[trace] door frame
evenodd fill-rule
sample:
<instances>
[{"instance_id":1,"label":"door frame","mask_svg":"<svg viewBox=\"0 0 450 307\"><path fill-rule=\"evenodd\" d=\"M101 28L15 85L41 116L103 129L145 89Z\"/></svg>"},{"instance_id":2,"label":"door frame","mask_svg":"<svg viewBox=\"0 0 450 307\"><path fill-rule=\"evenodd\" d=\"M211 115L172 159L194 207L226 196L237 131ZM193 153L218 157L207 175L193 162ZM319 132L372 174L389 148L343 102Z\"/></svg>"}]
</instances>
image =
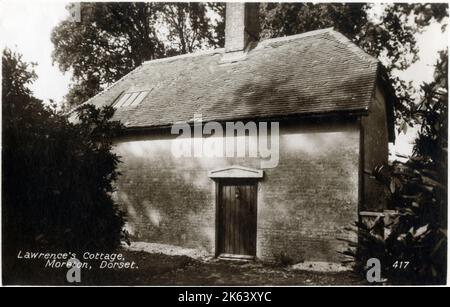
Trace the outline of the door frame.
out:
<instances>
[{"instance_id":1,"label":"door frame","mask_svg":"<svg viewBox=\"0 0 450 307\"><path fill-rule=\"evenodd\" d=\"M251 182L255 184L256 193L255 198L255 226L254 243L255 245L254 254L252 258L255 259L257 254L257 236L258 214L258 199L259 183L258 181L264 177L263 170L254 169L235 165L229 167L213 170L208 172L208 177L214 180L215 196L215 247L214 256L217 257L220 255L220 243L219 245L220 237L220 192L223 183L229 181L237 181L235 182L244 181Z\"/></svg>"},{"instance_id":2,"label":"door frame","mask_svg":"<svg viewBox=\"0 0 450 307\"><path fill-rule=\"evenodd\" d=\"M221 228L221 209L220 205L222 200L221 195L222 188L225 183L237 186L245 183L249 184L254 185L255 189L254 208L255 211L253 216L255 225L254 233L252 239L254 245L253 254L249 255L238 255L237 253L234 258L231 253L227 258L244 259L250 260L256 258L257 241L258 211L258 181L254 179L234 178L227 178L225 179L217 180L215 185L216 189L216 203L215 208L216 212L215 217L215 257L219 257L221 254L220 244L221 242L220 235L223 228L223 224Z\"/></svg>"}]
</instances>

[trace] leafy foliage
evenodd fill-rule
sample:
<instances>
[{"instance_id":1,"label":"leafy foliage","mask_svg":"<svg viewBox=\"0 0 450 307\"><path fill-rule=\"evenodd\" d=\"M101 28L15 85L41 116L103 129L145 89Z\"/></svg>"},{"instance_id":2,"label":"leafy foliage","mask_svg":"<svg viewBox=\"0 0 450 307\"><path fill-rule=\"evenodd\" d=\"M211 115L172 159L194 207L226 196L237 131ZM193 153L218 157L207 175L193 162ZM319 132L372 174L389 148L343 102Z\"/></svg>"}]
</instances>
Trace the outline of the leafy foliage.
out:
<instances>
[{"instance_id":1,"label":"leafy foliage","mask_svg":"<svg viewBox=\"0 0 450 307\"><path fill-rule=\"evenodd\" d=\"M124 219L122 214L117 208L110 195L113 190L112 183L118 175L116 168L120 158L111 152L112 138L122 129L120 124L109 120L114 112L112 108L96 109L92 106L83 106L79 112L80 121L75 124L69 122L67 118L33 97L28 86L35 80L36 76L32 66L22 61L21 56L6 49L2 57L3 72L2 77L3 142L2 165L3 258L6 264L16 255L18 250L33 249L72 252L80 250L111 250L120 243L121 230Z\"/></svg>"},{"instance_id":2,"label":"leafy foliage","mask_svg":"<svg viewBox=\"0 0 450 307\"><path fill-rule=\"evenodd\" d=\"M367 259L378 258L382 265L382 275L390 284L443 284L446 280L446 269L447 233L445 229L445 220L442 215L446 212L445 186L435 180L431 174L422 168L422 159L414 158L406 163L396 162L392 167L379 168L373 172L382 183L391 191L391 202L396 212L384 218L379 218L371 227L364 223L357 223L359 236L358 249L349 250L346 254L356 258L356 270L365 275ZM408 263L403 269L395 265L399 262ZM387 235L383 235L383 228L389 229Z\"/></svg>"},{"instance_id":3,"label":"leafy foliage","mask_svg":"<svg viewBox=\"0 0 450 307\"><path fill-rule=\"evenodd\" d=\"M70 105L78 105L97 93L103 88L117 80L145 61L190 52L204 47L217 46L223 43L224 31L223 20L213 23L207 14L207 10L223 12L223 4L185 3L128 2L121 3L81 3L81 22L75 22L69 19L60 23L52 32L51 40L54 45L53 58L63 72L72 71L74 82L66 99Z\"/></svg>"},{"instance_id":4,"label":"leafy foliage","mask_svg":"<svg viewBox=\"0 0 450 307\"><path fill-rule=\"evenodd\" d=\"M448 105L447 50L442 54L436 66L435 81L422 85L423 93L423 100L416 110L414 117L421 125L418 137L416 141L414 155L405 162L396 161L390 166L379 167L374 170L373 174L378 181L386 186L390 193L390 207L396 211L389 222L385 225L385 219L379 219L370 227L362 223L357 223L359 238L358 251L350 250L346 253L356 259L356 267L358 271L364 273L367 260L374 257L379 259L384 266L384 275L390 283L401 284L442 284L446 283L447 223L447 131ZM397 261L410 262L404 270L393 266ZM386 237L379 230L385 227L390 230Z\"/></svg>"},{"instance_id":5,"label":"leafy foliage","mask_svg":"<svg viewBox=\"0 0 450 307\"><path fill-rule=\"evenodd\" d=\"M207 17L208 9L212 9L211 5L206 5L202 3L186 2L182 3L164 4L162 11L162 16L164 23L168 25L169 32L167 39L172 43L169 47L168 55L173 55L189 53L205 47L218 46L223 45L224 35L223 36L224 26L223 20L216 25L212 25L212 20ZM220 10L220 4L215 2L213 8Z\"/></svg>"},{"instance_id":6,"label":"leafy foliage","mask_svg":"<svg viewBox=\"0 0 450 307\"><path fill-rule=\"evenodd\" d=\"M263 3L260 12L261 16L262 38L276 37L296 34L329 27L333 27L351 39L364 50L380 60L384 65L391 83L395 90L398 100L396 107L396 116L397 120L403 119L409 121L415 102L413 98L414 87L394 75L396 70L403 70L407 68L418 59L417 55L418 51L415 34L421 31L433 21L442 22L448 15L448 4L424 4L418 3L412 4L400 3L384 5L378 16L373 17L375 4L353 3L330 3L324 4L302 3Z\"/></svg>"},{"instance_id":7,"label":"leafy foliage","mask_svg":"<svg viewBox=\"0 0 450 307\"><path fill-rule=\"evenodd\" d=\"M415 108L413 114L415 121L420 124L420 129L418 137L415 142L414 150L415 154L425 157L430 165L438 170L446 170L447 165L448 145L448 50L440 51L440 57L435 67L435 72L434 81L430 83L422 85L423 99ZM440 172L443 177L447 173ZM444 182L444 177L439 181Z\"/></svg>"}]
</instances>

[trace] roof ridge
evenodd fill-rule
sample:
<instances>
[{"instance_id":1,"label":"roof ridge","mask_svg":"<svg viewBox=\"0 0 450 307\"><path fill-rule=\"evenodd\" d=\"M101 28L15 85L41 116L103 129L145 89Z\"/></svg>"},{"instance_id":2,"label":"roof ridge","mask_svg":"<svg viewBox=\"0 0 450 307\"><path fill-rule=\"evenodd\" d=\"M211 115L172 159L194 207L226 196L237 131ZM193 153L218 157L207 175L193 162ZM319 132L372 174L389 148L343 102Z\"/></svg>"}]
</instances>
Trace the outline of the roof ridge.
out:
<instances>
[{"instance_id":1,"label":"roof ridge","mask_svg":"<svg viewBox=\"0 0 450 307\"><path fill-rule=\"evenodd\" d=\"M335 30L334 27L329 27L327 28L321 29L305 32L298 34L280 37L273 38L261 41L255 49L262 48L269 44L276 42L285 42L323 34L329 34L333 36L337 41L347 46L349 50L362 59L364 57L368 60L375 63L379 63L379 60L366 52L360 47L350 39L340 32Z\"/></svg>"},{"instance_id":2,"label":"roof ridge","mask_svg":"<svg viewBox=\"0 0 450 307\"><path fill-rule=\"evenodd\" d=\"M144 61L142 65L157 63L164 62L181 59L195 57L200 56L217 54L225 52L225 48L214 48L216 49L202 50L196 52L183 54L174 56L156 59ZM313 36L323 34L328 32L333 31L333 26L328 28L315 30L293 35L271 38L260 41L255 49L256 49L260 46L263 46L269 43L286 41L293 40L305 37Z\"/></svg>"},{"instance_id":3,"label":"roof ridge","mask_svg":"<svg viewBox=\"0 0 450 307\"><path fill-rule=\"evenodd\" d=\"M327 28L309 31L297 34L279 37L271 38L264 40L260 41L255 49L260 48L258 47L263 47L268 44L276 42L284 42L292 40L295 40L307 37L324 34L335 30L332 26Z\"/></svg>"},{"instance_id":4,"label":"roof ridge","mask_svg":"<svg viewBox=\"0 0 450 307\"><path fill-rule=\"evenodd\" d=\"M325 34L329 34L333 36L337 41L349 47L350 52L351 51L361 58L362 58L361 54L367 59L374 62L378 63L379 60L366 52L343 34L333 28L335 27L329 27L322 29L314 30L298 34L272 38L267 39L260 41L254 49L258 49L263 48L272 43L281 42L288 42L292 40L296 40L308 37ZM188 53L174 56L144 61L140 66L144 65L168 62L189 58L202 56L220 54L224 53L225 48L214 48L216 49L203 50L191 53Z\"/></svg>"},{"instance_id":5,"label":"roof ridge","mask_svg":"<svg viewBox=\"0 0 450 307\"><path fill-rule=\"evenodd\" d=\"M216 49L202 50L191 53L188 53L174 56L156 59L144 61L142 64L143 65L165 62L181 59L194 57L207 55L220 54L224 52L226 48L214 48ZM286 41L293 40L306 37L318 35L326 33L333 31L333 26L328 28L315 30L293 35L271 38L263 40L259 42L255 49L256 49L260 46L263 46L269 43Z\"/></svg>"},{"instance_id":6,"label":"roof ridge","mask_svg":"<svg viewBox=\"0 0 450 307\"><path fill-rule=\"evenodd\" d=\"M225 48L214 48L216 49L202 50L198 51L174 56L156 59L144 61L141 65L155 64L153 63L167 62L175 60L194 57L201 56L219 54L224 52Z\"/></svg>"}]
</instances>

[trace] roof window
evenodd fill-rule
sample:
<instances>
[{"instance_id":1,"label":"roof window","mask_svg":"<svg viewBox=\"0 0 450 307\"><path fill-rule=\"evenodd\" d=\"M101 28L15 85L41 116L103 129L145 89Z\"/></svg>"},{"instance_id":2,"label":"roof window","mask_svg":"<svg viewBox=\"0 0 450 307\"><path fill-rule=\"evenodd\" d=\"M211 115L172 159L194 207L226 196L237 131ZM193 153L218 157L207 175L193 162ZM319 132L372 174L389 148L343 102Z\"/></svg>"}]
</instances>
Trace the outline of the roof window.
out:
<instances>
[{"instance_id":1,"label":"roof window","mask_svg":"<svg viewBox=\"0 0 450 307\"><path fill-rule=\"evenodd\" d=\"M128 92L121 94L113 105L116 108L135 106L139 105L147 95L150 91L136 91L132 92Z\"/></svg>"}]
</instances>

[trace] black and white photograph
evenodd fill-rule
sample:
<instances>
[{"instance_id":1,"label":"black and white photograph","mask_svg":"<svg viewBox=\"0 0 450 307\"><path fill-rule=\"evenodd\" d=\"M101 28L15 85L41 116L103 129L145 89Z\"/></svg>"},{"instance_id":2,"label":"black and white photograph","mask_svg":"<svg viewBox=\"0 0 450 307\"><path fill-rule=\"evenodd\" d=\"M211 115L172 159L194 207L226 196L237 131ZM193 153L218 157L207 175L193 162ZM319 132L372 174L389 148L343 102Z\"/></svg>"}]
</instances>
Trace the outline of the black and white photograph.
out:
<instances>
[{"instance_id":1,"label":"black and white photograph","mask_svg":"<svg viewBox=\"0 0 450 307\"><path fill-rule=\"evenodd\" d=\"M1 97L1 285L6 286L125 286L174 287L173 302L211 304L215 302L277 302L276 288L307 286L447 286L448 84L449 5L445 2L178 2L76 2L48 0L28 1L0 0ZM209 287L228 289L215 296Z\"/></svg>"}]
</instances>

